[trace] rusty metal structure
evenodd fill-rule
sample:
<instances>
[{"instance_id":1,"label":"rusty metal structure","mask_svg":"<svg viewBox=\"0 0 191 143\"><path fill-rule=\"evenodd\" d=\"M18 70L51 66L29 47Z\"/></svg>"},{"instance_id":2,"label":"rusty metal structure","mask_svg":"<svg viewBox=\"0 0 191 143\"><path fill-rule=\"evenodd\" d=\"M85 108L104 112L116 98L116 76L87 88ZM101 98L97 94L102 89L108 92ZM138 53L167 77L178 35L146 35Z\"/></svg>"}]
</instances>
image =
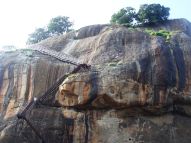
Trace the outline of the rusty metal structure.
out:
<instances>
[{"instance_id":1,"label":"rusty metal structure","mask_svg":"<svg viewBox=\"0 0 191 143\"><path fill-rule=\"evenodd\" d=\"M22 120L26 122L27 124L36 135L41 141L41 143L47 143L46 141L36 128L32 123L30 120L30 113L33 108L38 105L46 105L48 101L49 101L54 98L55 95L59 88L59 85L71 74L73 74L79 72L81 69L86 70L90 70L91 66L89 65L84 64L80 63L74 58L66 54L62 54L52 50L46 49L46 47L40 46L36 46L34 47L30 47L31 50L34 50L46 55L53 57L63 62L70 64L77 66L76 67L72 72L66 75L64 75L55 83L44 93L39 97L30 101L24 109L20 112L17 115L18 120Z\"/></svg>"}]
</instances>

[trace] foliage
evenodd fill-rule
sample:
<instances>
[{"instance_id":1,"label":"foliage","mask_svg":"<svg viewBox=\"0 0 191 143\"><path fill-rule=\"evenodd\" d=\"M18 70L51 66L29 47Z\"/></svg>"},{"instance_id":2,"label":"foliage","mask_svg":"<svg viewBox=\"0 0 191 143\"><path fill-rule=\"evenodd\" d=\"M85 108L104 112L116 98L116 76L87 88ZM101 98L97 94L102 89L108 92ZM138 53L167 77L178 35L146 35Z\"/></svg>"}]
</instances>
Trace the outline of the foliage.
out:
<instances>
[{"instance_id":1,"label":"foliage","mask_svg":"<svg viewBox=\"0 0 191 143\"><path fill-rule=\"evenodd\" d=\"M169 12L170 8L162 6L159 4L153 4L147 5L149 4L143 4L145 5L141 5L137 13L135 9L131 7L122 8L121 10L116 13L112 15L110 22L113 24L124 24L130 26L134 25L135 24L155 24L159 22L162 22L167 20L169 16Z\"/></svg>"},{"instance_id":2,"label":"foliage","mask_svg":"<svg viewBox=\"0 0 191 143\"><path fill-rule=\"evenodd\" d=\"M170 39L172 35L172 32L164 30L154 31L155 30L150 30L146 29L145 32L152 36L161 36L165 38L167 43L168 42L169 42Z\"/></svg>"},{"instance_id":3,"label":"foliage","mask_svg":"<svg viewBox=\"0 0 191 143\"><path fill-rule=\"evenodd\" d=\"M127 8L123 8L118 12L112 15L111 20L110 22L114 24L123 24L132 25L132 23L135 17L136 13L134 8L130 7L125 7Z\"/></svg>"},{"instance_id":4,"label":"foliage","mask_svg":"<svg viewBox=\"0 0 191 143\"><path fill-rule=\"evenodd\" d=\"M33 33L29 34L29 38L28 39L27 44L32 44L40 42L40 41L45 39L49 37L49 33L46 29L42 28L37 28Z\"/></svg>"},{"instance_id":5,"label":"foliage","mask_svg":"<svg viewBox=\"0 0 191 143\"><path fill-rule=\"evenodd\" d=\"M64 33L64 32L68 32L72 29L70 29L73 24L73 23L69 21L69 17L63 16L57 16L59 17L52 18L48 25L48 30L51 35L60 35Z\"/></svg>"},{"instance_id":6,"label":"foliage","mask_svg":"<svg viewBox=\"0 0 191 143\"><path fill-rule=\"evenodd\" d=\"M159 4L153 4L147 5L149 4L143 4L145 5L141 5L139 10L137 14L136 20L140 23L143 24L147 23L150 24L154 24L158 22L162 22L167 20L169 16L169 12L170 8L162 6Z\"/></svg>"},{"instance_id":7,"label":"foliage","mask_svg":"<svg viewBox=\"0 0 191 143\"><path fill-rule=\"evenodd\" d=\"M73 24L73 23L69 21L69 17L63 16L57 16L59 17L52 18L49 23L47 27L43 28L37 28L33 33L29 34L29 37L27 41L27 44L34 44L39 42L43 40L48 38L49 37L56 35L60 35L71 30L72 29L70 29Z\"/></svg>"}]
</instances>

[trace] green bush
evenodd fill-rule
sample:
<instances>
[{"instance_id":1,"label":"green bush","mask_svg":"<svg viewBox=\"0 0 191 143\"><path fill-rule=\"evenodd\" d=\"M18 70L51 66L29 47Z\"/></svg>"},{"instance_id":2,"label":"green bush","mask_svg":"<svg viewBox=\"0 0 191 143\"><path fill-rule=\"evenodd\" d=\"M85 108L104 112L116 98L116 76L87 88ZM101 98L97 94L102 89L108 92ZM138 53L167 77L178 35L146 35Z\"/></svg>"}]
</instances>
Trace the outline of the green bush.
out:
<instances>
[{"instance_id":1,"label":"green bush","mask_svg":"<svg viewBox=\"0 0 191 143\"><path fill-rule=\"evenodd\" d=\"M169 42L172 35L172 32L164 30L155 31L150 29L146 29L145 32L152 36L161 36L165 38L166 42Z\"/></svg>"}]
</instances>

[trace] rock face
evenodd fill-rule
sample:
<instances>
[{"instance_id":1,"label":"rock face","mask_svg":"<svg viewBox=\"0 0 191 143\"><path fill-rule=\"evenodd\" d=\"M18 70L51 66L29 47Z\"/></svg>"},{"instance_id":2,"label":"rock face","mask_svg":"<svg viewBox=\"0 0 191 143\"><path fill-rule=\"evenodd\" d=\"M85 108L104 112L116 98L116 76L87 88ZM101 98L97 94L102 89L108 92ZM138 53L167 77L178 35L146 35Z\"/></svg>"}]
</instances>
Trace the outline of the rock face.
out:
<instances>
[{"instance_id":1,"label":"rock face","mask_svg":"<svg viewBox=\"0 0 191 143\"><path fill-rule=\"evenodd\" d=\"M39 103L32 109L28 116L30 121L38 131L46 143L117 143L177 143L181 142L185 143L189 143L191 139L190 137L191 127L190 123L191 119L191 50L191 24L184 19L180 19L169 21L162 25L158 25L154 27L149 27L156 30L163 29L171 31L172 35L169 42L160 36L151 36L145 32L145 27L132 29L121 26L99 25L89 26L70 33L43 41L39 44L48 48L71 55L80 61L91 65L91 69L73 74L71 74L63 81L54 97L54 104L48 105L42 105ZM42 141L26 122L16 119L15 115L19 112L24 105L35 97L38 97L45 91L58 79L63 75L71 72L75 67L59 61L51 57L30 50L16 51L17 52L4 53L0 55L1 62L0 73L0 107L1 111L0 142L4 143L15 142L28 143L32 142L37 143Z\"/></svg>"}]
</instances>

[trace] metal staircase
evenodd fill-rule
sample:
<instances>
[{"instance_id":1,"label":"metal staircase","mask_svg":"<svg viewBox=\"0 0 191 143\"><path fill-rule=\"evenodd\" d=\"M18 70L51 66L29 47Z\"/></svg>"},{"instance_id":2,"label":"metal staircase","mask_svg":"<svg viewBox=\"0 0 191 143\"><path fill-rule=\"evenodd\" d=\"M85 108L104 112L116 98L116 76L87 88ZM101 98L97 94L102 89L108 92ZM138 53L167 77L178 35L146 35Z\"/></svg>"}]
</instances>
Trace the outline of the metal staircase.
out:
<instances>
[{"instance_id":1,"label":"metal staircase","mask_svg":"<svg viewBox=\"0 0 191 143\"><path fill-rule=\"evenodd\" d=\"M81 64L76 60L78 59L73 58L70 56L66 54L61 53L53 51L53 50L46 49L45 47L41 46L36 46L34 47L28 47L31 49L39 52L43 54L51 56L58 59L63 62L77 66L70 74L64 75L55 83L50 87L47 91L37 98L36 98L29 102L27 106L19 113L17 114L17 118L26 122L34 132L39 139L40 139L42 143L46 143L45 139L42 136L39 132L34 126L30 120L30 114L29 114L32 109L35 108L36 105L43 105L47 104L47 102L53 99L54 99L54 97L59 88L60 84L71 74L77 73L78 72L82 69L83 70L90 70L91 66L85 64Z\"/></svg>"},{"instance_id":2,"label":"metal staircase","mask_svg":"<svg viewBox=\"0 0 191 143\"><path fill-rule=\"evenodd\" d=\"M28 47L29 49L37 51L43 54L48 55L57 59L63 62L78 66L79 65L83 63L79 63L77 59L67 54L59 52L57 52L53 50L47 48L43 46L38 45L36 46L30 46Z\"/></svg>"}]
</instances>

